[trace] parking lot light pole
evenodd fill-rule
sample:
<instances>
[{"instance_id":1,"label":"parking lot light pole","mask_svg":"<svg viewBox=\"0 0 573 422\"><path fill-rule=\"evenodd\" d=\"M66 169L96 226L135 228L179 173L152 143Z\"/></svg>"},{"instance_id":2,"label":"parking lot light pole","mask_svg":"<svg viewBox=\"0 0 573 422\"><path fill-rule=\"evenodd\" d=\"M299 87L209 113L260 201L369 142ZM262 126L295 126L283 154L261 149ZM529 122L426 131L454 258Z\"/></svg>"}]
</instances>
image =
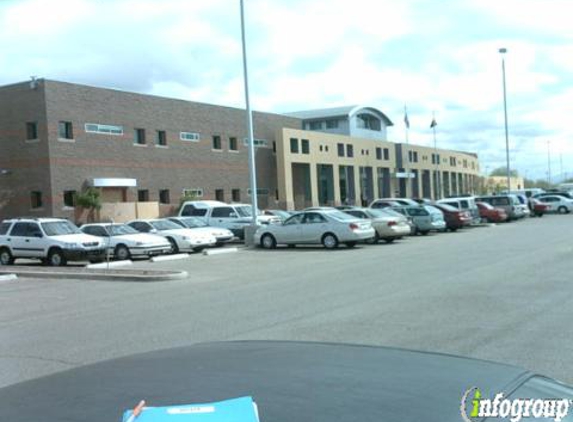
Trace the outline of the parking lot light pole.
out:
<instances>
[{"instance_id":1,"label":"parking lot light pole","mask_svg":"<svg viewBox=\"0 0 573 422\"><path fill-rule=\"evenodd\" d=\"M505 56L504 56L507 52L507 48L500 48L499 52L502 56L502 71L503 89L504 111L505 136L506 148L507 184L507 191L509 192L511 191L510 180L510 164L509 149L508 126L507 107L506 84L505 61Z\"/></svg>"},{"instance_id":2,"label":"parking lot light pole","mask_svg":"<svg viewBox=\"0 0 573 422\"><path fill-rule=\"evenodd\" d=\"M249 98L248 74L247 65L246 40L245 33L244 10L243 0L240 0L241 33L242 39L243 74L247 117L248 137L249 176L250 180L252 215L252 223L253 227L257 225L257 213L258 209L257 198L256 168L254 148L253 121Z\"/></svg>"}]
</instances>

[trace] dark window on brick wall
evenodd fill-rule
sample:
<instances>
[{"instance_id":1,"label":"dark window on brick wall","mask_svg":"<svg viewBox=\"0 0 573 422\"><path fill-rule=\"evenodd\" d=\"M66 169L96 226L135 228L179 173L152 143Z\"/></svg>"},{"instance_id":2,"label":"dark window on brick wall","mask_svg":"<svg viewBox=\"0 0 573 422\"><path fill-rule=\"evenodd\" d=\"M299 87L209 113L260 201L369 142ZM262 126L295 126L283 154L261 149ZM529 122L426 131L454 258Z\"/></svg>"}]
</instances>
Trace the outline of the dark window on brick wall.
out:
<instances>
[{"instance_id":1,"label":"dark window on brick wall","mask_svg":"<svg viewBox=\"0 0 573 422\"><path fill-rule=\"evenodd\" d=\"M166 132L162 130L158 130L157 133L157 140L156 138L157 145L164 146L168 145L167 144Z\"/></svg>"},{"instance_id":2,"label":"dark window on brick wall","mask_svg":"<svg viewBox=\"0 0 573 422\"><path fill-rule=\"evenodd\" d=\"M302 139L301 142L301 150L302 154L308 154L310 153L309 148L309 140L306 139Z\"/></svg>"},{"instance_id":3,"label":"dark window on brick wall","mask_svg":"<svg viewBox=\"0 0 573 422\"><path fill-rule=\"evenodd\" d=\"M73 127L71 122L65 121L59 121L58 130L58 137L62 139L73 139Z\"/></svg>"},{"instance_id":4,"label":"dark window on brick wall","mask_svg":"<svg viewBox=\"0 0 573 422\"><path fill-rule=\"evenodd\" d=\"M347 157L353 157L353 145L349 144L347 144L346 147Z\"/></svg>"},{"instance_id":5,"label":"dark window on brick wall","mask_svg":"<svg viewBox=\"0 0 573 422\"><path fill-rule=\"evenodd\" d=\"M27 122L26 125L26 139L29 140L33 140L38 139L38 126L37 122Z\"/></svg>"},{"instance_id":6,"label":"dark window on brick wall","mask_svg":"<svg viewBox=\"0 0 573 422\"><path fill-rule=\"evenodd\" d=\"M224 190L222 189L216 189L215 192L215 200L219 201L224 202Z\"/></svg>"},{"instance_id":7,"label":"dark window on brick wall","mask_svg":"<svg viewBox=\"0 0 573 422\"><path fill-rule=\"evenodd\" d=\"M384 156L384 160L389 160L389 150L388 148L384 148L383 150Z\"/></svg>"},{"instance_id":8,"label":"dark window on brick wall","mask_svg":"<svg viewBox=\"0 0 573 422\"><path fill-rule=\"evenodd\" d=\"M240 202L241 198L240 191L240 189L232 189L232 201L235 202Z\"/></svg>"},{"instance_id":9,"label":"dark window on brick wall","mask_svg":"<svg viewBox=\"0 0 573 422\"><path fill-rule=\"evenodd\" d=\"M63 197L64 205L68 207L74 207L75 205L76 190L68 190L63 192Z\"/></svg>"},{"instance_id":10,"label":"dark window on brick wall","mask_svg":"<svg viewBox=\"0 0 573 422\"><path fill-rule=\"evenodd\" d=\"M161 189L163 190L159 190L159 203L164 204L170 204L170 193L168 189Z\"/></svg>"},{"instance_id":11,"label":"dark window on brick wall","mask_svg":"<svg viewBox=\"0 0 573 422\"><path fill-rule=\"evenodd\" d=\"M378 147L376 149L376 159L378 160L382 160L382 148Z\"/></svg>"},{"instance_id":12,"label":"dark window on brick wall","mask_svg":"<svg viewBox=\"0 0 573 422\"><path fill-rule=\"evenodd\" d=\"M31 200L31 208L33 209L37 209L43 207L42 192L38 191L32 191L30 196Z\"/></svg>"},{"instance_id":13,"label":"dark window on brick wall","mask_svg":"<svg viewBox=\"0 0 573 422\"><path fill-rule=\"evenodd\" d=\"M238 150L238 146L237 139L236 137L230 137L229 140L229 150L233 151L237 151Z\"/></svg>"},{"instance_id":14,"label":"dark window on brick wall","mask_svg":"<svg viewBox=\"0 0 573 422\"><path fill-rule=\"evenodd\" d=\"M221 150L222 148L221 137L217 135L216 135L212 137L212 149L217 150Z\"/></svg>"},{"instance_id":15,"label":"dark window on brick wall","mask_svg":"<svg viewBox=\"0 0 573 422\"><path fill-rule=\"evenodd\" d=\"M339 143L337 144L338 152L338 156L340 157L344 157L345 153L344 155L345 150L344 145L343 143Z\"/></svg>"},{"instance_id":16,"label":"dark window on brick wall","mask_svg":"<svg viewBox=\"0 0 573 422\"><path fill-rule=\"evenodd\" d=\"M138 190L138 202L148 202L149 200L149 192L146 188L145 190Z\"/></svg>"},{"instance_id":17,"label":"dark window on brick wall","mask_svg":"<svg viewBox=\"0 0 573 422\"><path fill-rule=\"evenodd\" d=\"M142 145L146 144L146 140L145 129L140 128L136 128L134 132L135 139L134 139L136 144Z\"/></svg>"}]
</instances>

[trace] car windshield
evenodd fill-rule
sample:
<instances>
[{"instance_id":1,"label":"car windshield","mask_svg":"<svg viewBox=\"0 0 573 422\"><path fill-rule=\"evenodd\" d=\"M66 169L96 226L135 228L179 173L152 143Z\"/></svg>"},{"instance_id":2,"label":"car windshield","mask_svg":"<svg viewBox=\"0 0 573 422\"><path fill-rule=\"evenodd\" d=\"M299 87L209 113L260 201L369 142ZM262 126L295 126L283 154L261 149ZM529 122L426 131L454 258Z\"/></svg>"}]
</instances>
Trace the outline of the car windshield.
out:
<instances>
[{"instance_id":1,"label":"car windshield","mask_svg":"<svg viewBox=\"0 0 573 422\"><path fill-rule=\"evenodd\" d=\"M446 204L441 204L440 203L439 208L445 209L444 210L452 212L459 211L458 209L450 205Z\"/></svg>"},{"instance_id":2,"label":"car windshield","mask_svg":"<svg viewBox=\"0 0 573 422\"><path fill-rule=\"evenodd\" d=\"M151 225L157 230L161 231L166 230L181 229L182 227L168 220L155 220L150 222Z\"/></svg>"},{"instance_id":3,"label":"car windshield","mask_svg":"<svg viewBox=\"0 0 573 422\"><path fill-rule=\"evenodd\" d=\"M55 222L45 222L41 224L43 230L47 236L67 235L74 234L78 234L82 233L76 226L68 221L57 221Z\"/></svg>"},{"instance_id":4,"label":"car windshield","mask_svg":"<svg viewBox=\"0 0 573 422\"><path fill-rule=\"evenodd\" d=\"M386 211L387 210L377 209L369 209L365 211L367 215L368 215L372 218L382 218L394 216L394 217L397 215L391 215L394 213L390 210Z\"/></svg>"},{"instance_id":5,"label":"car windshield","mask_svg":"<svg viewBox=\"0 0 573 422\"><path fill-rule=\"evenodd\" d=\"M196 218L192 217L184 217L179 219L186 227L190 228L194 228L207 227L208 225L204 222Z\"/></svg>"},{"instance_id":6,"label":"car windshield","mask_svg":"<svg viewBox=\"0 0 573 422\"><path fill-rule=\"evenodd\" d=\"M114 225L109 225L105 226L106 230L113 236L125 235L134 234L138 234L139 232L133 228L125 224L112 224Z\"/></svg>"},{"instance_id":7,"label":"car windshield","mask_svg":"<svg viewBox=\"0 0 573 422\"><path fill-rule=\"evenodd\" d=\"M235 205L234 207L240 217L252 217L252 206L246 205ZM262 215L262 212L259 210L257 210L257 215Z\"/></svg>"}]
</instances>

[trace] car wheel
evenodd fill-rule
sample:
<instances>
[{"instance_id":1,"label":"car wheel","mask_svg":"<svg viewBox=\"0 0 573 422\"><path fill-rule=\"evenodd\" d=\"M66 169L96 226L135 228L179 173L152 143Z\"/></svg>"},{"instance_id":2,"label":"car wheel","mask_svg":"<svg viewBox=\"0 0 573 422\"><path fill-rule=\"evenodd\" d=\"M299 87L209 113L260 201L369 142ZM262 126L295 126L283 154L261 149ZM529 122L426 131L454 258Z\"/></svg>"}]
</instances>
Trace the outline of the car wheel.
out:
<instances>
[{"instance_id":1,"label":"car wheel","mask_svg":"<svg viewBox=\"0 0 573 422\"><path fill-rule=\"evenodd\" d=\"M354 248L356 246L356 242L346 242L345 245L349 248Z\"/></svg>"},{"instance_id":2,"label":"car wheel","mask_svg":"<svg viewBox=\"0 0 573 422\"><path fill-rule=\"evenodd\" d=\"M0 265L10 265L14 263L14 259L12 255L9 250L10 249L4 248L3 247L0 251Z\"/></svg>"},{"instance_id":3,"label":"car wheel","mask_svg":"<svg viewBox=\"0 0 573 422\"><path fill-rule=\"evenodd\" d=\"M385 243L389 244L394 242L395 238L384 238L383 241L384 239Z\"/></svg>"},{"instance_id":4,"label":"car wheel","mask_svg":"<svg viewBox=\"0 0 573 422\"><path fill-rule=\"evenodd\" d=\"M290 249L293 249L297 246L294 244L289 244L286 246Z\"/></svg>"},{"instance_id":5,"label":"car wheel","mask_svg":"<svg viewBox=\"0 0 573 422\"><path fill-rule=\"evenodd\" d=\"M192 248L193 252L199 253L200 252L206 248L203 246L199 246L201 247L196 247Z\"/></svg>"},{"instance_id":6,"label":"car wheel","mask_svg":"<svg viewBox=\"0 0 573 422\"><path fill-rule=\"evenodd\" d=\"M132 257L131 256L129 249L124 245L117 245L114 252L115 257L119 260L128 260Z\"/></svg>"},{"instance_id":7,"label":"car wheel","mask_svg":"<svg viewBox=\"0 0 573 422\"><path fill-rule=\"evenodd\" d=\"M421 233L419 234L422 234L424 236L428 235L429 231L430 230L424 230L419 232Z\"/></svg>"},{"instance_id":8,"label":"car wheel","mask_svg":"<svg viewBox=\"0 0 573 422\"><path fill-rule=\"evenodd\" d=\"M459 229L456 227L450 227L450 231L453 232L455 232Z\"/></svg>"},{"instance_id":9,"label":"car wheel","mask_svg":"<svg viewBox=\"0 0 573 422\"><path fill-rule=\"evenodd\" d=\"M375 233L374 237L366 241L366 243L371 244L377 244L379 242L380 238L380 237L378 233L379 232L375 232Z\"/></svg>"},{"instance_id":10,"label":"car wheel","mask_svg":"<svg viewBox=\"0 0 573 422\"><path fill-rule=\"evenodd\" d=\"M322 245L327 249L336 249L338 246L338 240L336 236L331 233L327 233L322 237L321 241Z\"/></svg>"},{"instance_id":11,"label":"car wheel","mask_svg":"<svg viewBox=\"0 0 573 422\"><path fill-rule=\"evenodd\" d=\"M167 238L171 246L171 253L175 254L179 252L179 248L175 240L174 239L169 237L170 238Z\"/></svg>"},{"instance_id":12,"label":"car wheel","mask_svg":"<svg viewBox=\"0 0 573 422\"><path fill-rule=\"evenodd\" d=\"M568 209L564 206L559 206L557 210L560 214L564 214L568 213Z\"/></svg>"},{"instance_id":13,"label":"car wheel","mask_svg":"<svg viewBox=\"0 0 573 422\"><path fill-rule=\"evenodd\" d=\"M266 249L275 249L276 247L276 240L272 234L267 233L262 236L262 237L260 242L262 247Z\"/></svg>"},{"instance_id":14,"label":"car wheel","mask_svg":"<svg viewBox=\"0 0 573 422\"><path fill-rule=\"evenodd\" d=\"M50 266L62 266L66 265L66 260L64 256L63 257L63 252L59 249L54 249L50 250L48 255L47 264Z\"/></svg>"}]
</instances>

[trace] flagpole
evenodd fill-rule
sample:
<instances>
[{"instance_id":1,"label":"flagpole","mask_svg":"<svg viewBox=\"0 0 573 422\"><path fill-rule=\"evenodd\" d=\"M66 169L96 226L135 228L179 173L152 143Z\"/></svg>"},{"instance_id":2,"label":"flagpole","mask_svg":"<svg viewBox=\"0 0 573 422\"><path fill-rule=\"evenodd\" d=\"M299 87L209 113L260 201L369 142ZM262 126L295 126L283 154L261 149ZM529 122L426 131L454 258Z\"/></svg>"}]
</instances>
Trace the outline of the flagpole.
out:
<instances>
[{"instance_id":1,"label":"flagpole","mask_svg":"<svg viewBox=\"0 0 573 422\"><path fill-rule=\"evenodd\" d=\"M435 120L435 111L432 112L433 117L432 120L431 127L433 131L433 135L435 155L435 186L436 190L435 195L437 201L440 198L441 184L439 172L439 157L437 147L436 128L437 124Z\"/></svg>"},{"instance_id":2,"label":"flagpole","mask_svg":"<svg viewBox=\"0 0 573 422\"><path fill-rule=\"evenodd\" d=\"M405 104L404 107L404 113L405 133L406 147L406 151L403 155L403 159L405 162L404 170L407 177L405 183L405 197L407 198L409 197L408 192L408 185L410 184L409 175L409 156L410 152L409 147L409 122L407 114L407 109ZM405 155L405 160L404 158Z\"/></svg>"}]
</instances>

